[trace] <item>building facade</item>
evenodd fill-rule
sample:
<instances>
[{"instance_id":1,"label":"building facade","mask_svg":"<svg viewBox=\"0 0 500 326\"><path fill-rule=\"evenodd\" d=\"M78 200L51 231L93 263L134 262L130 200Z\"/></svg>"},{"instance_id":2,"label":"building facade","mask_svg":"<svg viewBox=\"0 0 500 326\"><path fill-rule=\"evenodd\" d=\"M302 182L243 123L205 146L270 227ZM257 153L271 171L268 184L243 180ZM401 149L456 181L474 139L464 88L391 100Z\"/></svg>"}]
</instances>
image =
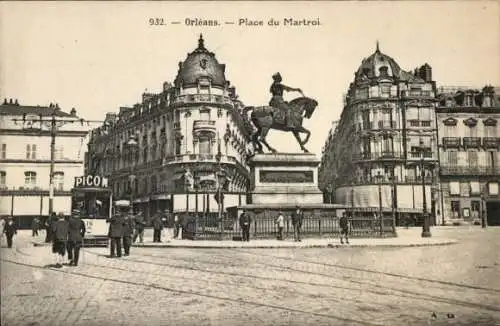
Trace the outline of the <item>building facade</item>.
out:
<instances>
[{"instance_id":1,"label":"building facade","mask_svg":"<svg viewBox=\"0 0 500 326\"><path fill-rule=\"evenodd\" d=\"M49 210L50 159L51 147L51 125L47 122L53 117L59 122L55 139L54 166L54 193L53 210L57 213L69 214L71 210L71 193L74 177L82 174L84 166L84 154L87 142L87 136L91 127L77 116L76 110L72 109L70 113L65 112L57 105L51 104L47 106L30 106L19 104L17 100L5 99L0 109L0 215L4 216L9 215L13 216L22 227L29 227L31 220L34 216L48 216Z\"/></svg>"},{"instance_id":2,"label":"building facade","mask_svg":"<svg viewBox=\"0 0 500 326\"><path fill-rule=\"evenodd\" d=\"M498 124L500 117L500 100L494 87L486 86L481 89L443 87L439 89L436 117L438 129L438 137L441 185L443 208L442 224L455 224L466 222L479 224L484 213L487 224L500 226L500 198L499 194L500 172L500 128Z\"/></svg>"},{"instance_id":3,"label":"building facade","mask_svg":"<svg viewBox=\"0 0 500 326\"><path fill-rule=\"evenodd\" d=\"M344 102L344 107L338 122L329 134L324 147L319 172L319 187L326 193L325 197L371 215L376 212L395 216L397 224L402 224L402 220L409 217L418 219L423 209L423 189L425 189L427 211L435 215L440 209L437 198L438 173L436 168L438 162L435 118L434 114L436 85L432 78L432 68L426 63L411 73L401 69L394 59L381 52L377 43L376 51L363 61L355 73L354 81L350 85Z\"/></svg>"},{"instance_id":4,"label":"building facade","mask_svg":"<svg viewBox=\"0 0 500 326\"><path fill-rule=\"evenodd\" d=\"M246 194L249 182L249 170L246 164L247 148L251 127L241 114L243 105L225 75L225 65L218 62L214 54L205 48L204 39L200 36L197 48L188 54L186 59L179 63L178 73L173 83L165 82L161 93L144 93L141 102L131 107L121 107L118 114L108 113L103 126L92 131L86 167L88 173L96 173L108 176L115 198L131 198L135 209L140 209L148 218L158 210L170 209L176 212L183 212L216 214L219 210L218 189L222 189L221 207L227 207L246 203Z\"/></svg>"}]
</instances>

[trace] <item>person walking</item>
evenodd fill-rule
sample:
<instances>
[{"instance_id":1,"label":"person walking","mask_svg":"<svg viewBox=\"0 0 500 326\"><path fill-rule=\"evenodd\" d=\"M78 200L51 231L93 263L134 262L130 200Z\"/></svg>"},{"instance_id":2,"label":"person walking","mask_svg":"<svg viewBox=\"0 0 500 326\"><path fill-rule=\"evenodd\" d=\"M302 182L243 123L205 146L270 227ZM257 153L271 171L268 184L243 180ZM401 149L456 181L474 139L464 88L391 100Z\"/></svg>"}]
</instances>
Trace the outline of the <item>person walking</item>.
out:
<instances>
[{"instance_id":1,"label":"person walking","mask_svg":"<svg viewBox=\"0 0 500 326\"><path fill-rule=\"evenodd\" d=\"M154 228L153 237L153 242L161 242L161 231L163 230L163 226L162 215L160 210L158 210L154 217L153 222L153 230Z\"/></svg>"},{"instance_id":2,"label":"person walking","mask_svg":"<svg viewBox=\"0 0 500 326\"><path fill-rule=\"evenodd\" d=\"M132 243L132 237L134 233L135 228L133 216L133 212L131 211L130 213L125 215L124 218L123 236L122 239L123 243L124 253L125 256L129 256Z\"/></svg>"},{"instance_id":3,"label":"person walking","mask_svg":"<svg viewBox=\"0 0 500 326\"><path fill-rule=\"evenodd\" d=\"M4 231L5 226L6 222L4 218L0 218L0 240L3 237Z\"/></svg>"},{"instance_id":4,"label":"person walking","mask_svg":"<svg viewBox=\"0 0 500 326\"><path fill-rule=\"evenodd\" d=\"M117 257L122 257L122 239L124 231L124 223L125 225L124 216L128 210L128 206L121 203L117 203L116 208L119 212L109 219L109 223L110 223L109 227L108 236L110 239L110 258Z\"/></svg>"},{"instance_id":5,"label":"person walking","mask_svg":"<svg viewBox=\"0 0 500 326\"><path fill-rule=\"evenodd\" d=\"M66 247L68 239L69 229L68 222L63 214L59 212L58 220L52 223L52 251L55 255L56 267L62 267L64 262L64 258L66 251Z\"/></svg>"},{"instance_id":6,"label":"person walking","mask_svg":"<svg viewBox=\"0 0 500 326\"><path fill-rule=\"evenodd\" d=\"M11 216L8 216L3 229L3 234L4 232L6 236L7 244L8 248L12 248L13 242L13 236L17 234L17 227L14 222Z\"/></svg>"},{"instance_id":7,"label":"person walking","mask_svg":"<svg viewBox=\"0 0 500 326\"><path fill-rule=\"evenodd\" d=\"M282 212L280 211L277 218L276 218L275 222L278 228L277 240L283 240L284 219L284 216Z\"/></svg>"},{"instance_id":8,"label":"person walking","mask_svg":"<svg viewBox=\"0 0 500 326\"><path fill-rule=\"evenodd\" d=\"M174 238L177 239L178 239L179 235L179 232L181 224L180 221L179 216L180 215L176 214L174 216Z\"/></svg>"},{"instance_id":9,"label":"person walking","mask_svg":"<svg viewBox=\"0 0 500 326\"><path fill-rule=\"evenodd\" d=\"M346 214L347 213L343 212L342 216L339 221L340 231L340 241L342 245L343 243L343 234L345 237L346 243L349 244L348 236L349 232L349 219Z\"/></svg>"},{"instance_id":10,"label":"person walking","mask_svg":"<svg viewBox=\"0 0 500 326\"><path fill-rule=\"evenodd\" d=\"M134 218L135 232L133 238L133 243L135 243L138 237L140 243L143 243L143 241L145 225L144 217L142 212L139 212Z\"/></svg>"},{"instance_id":11,"label":"person walking","mask_svg":"<svg viewBox=\"0 0 500 326\"><path fill-rule=\"evenodd\" d=\"M295 210L292 214L292 223L294 230L294 240L300 242L301 240L301 230L303 219L303 213L299 206L297 205Z\"/></svg>"},{"instance_id":12,"label":"person walking","mask_svg":"<svg viewBox=\"0 0 500 326\"><path fill-rule=\"evenodd\" d=\"M67 245L69 264L71 266L78 266L79 256L80 251L86 231L85 224L80 218L78 210L73 210L72 214L68 222L68 245Z\"/></svg>"},{"instance_id":13,"label":"person walking","mask_svg":"<svg viewBox=\"0 0 500 326\"><path fill-rule=\"evenodd\" d=\"M32 221L31 225L32 229L32 237L38 236L38 230L40 225L40 221L38 217L35 217Z\"/></svg>"},{"instance_id":14,"label":"person walking","mask_svg":"<svg viewBox=\"0 0 500 326\"><path fill-rule=\"evenodd\" d=\"M53 235L53 225L58 219L55 212L52 212L50 216L47 219L45 224L46 232L46 236L45 241L46 243L50 243L54 241L52 241Z\"/></svg>"},{"instance_id":15,"label":"person walking","mask_svg":"<svg viewBox=\"0 0 500 326\"><path fill-rule=\"evenodd\" d=\"M165 218L166 218L165 222L166 236L167 242L169 242L175 237L175 233L174 228L175 230L175 224L174 217L167 208L166 210L165 208Z\"/></svg>"},{"instance_id":16,"label":"person walking","mask_svg":"<svg viewBox=\"0 0 500 326\"><path fill-rule=\"evenodd\" d=\"M251 218L249 214L248 214L246 210L243 210L242 214L240 216L239 221L240 227L242 231L242 241L250 241L250 232Z\"/></svg>"}]
</instances>

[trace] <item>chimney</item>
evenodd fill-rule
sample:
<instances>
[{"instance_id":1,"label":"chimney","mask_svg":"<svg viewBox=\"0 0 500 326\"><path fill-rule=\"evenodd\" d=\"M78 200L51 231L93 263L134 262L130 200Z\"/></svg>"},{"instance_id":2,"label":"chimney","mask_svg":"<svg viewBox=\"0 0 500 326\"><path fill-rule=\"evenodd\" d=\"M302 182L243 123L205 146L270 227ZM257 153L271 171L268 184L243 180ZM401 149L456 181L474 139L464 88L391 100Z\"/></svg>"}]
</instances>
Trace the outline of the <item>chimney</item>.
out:
<instances>
[{"instance_id":1,"label":"chimney","mask_svg":"<svg viewBox=\"0 0 500 326\"><path fill-rule=\"evenodd\" d=\"M11 97L9 100L9 104L11 104L12 106L13 102Z\"/></svg>"},{"instance_id":2,"label":"chimney","mask_svg":"<svg viewBox=\"0 0 500 326\"><path fill-rule=\"evenodd\" d=\"M420 67L419 72L419 77L423 79L427 82L431 82L432 80L432 69L430 65L426 63L424 65Z\"/></svg>"},{"instance_id":3,"label":"chimney","mask_svg":"<svg viewBox=\"0 0 500 326\"><path fill-rule=\"evenodd\" d=\"M72 108L70 112L70 114L72 117L76 117L76 114L77 112L75 108Z\"/></svg>"},{"instance_id":4,"label":"chimney","mask_svg":"<svg viewBox=\"0 0 500 326\"><path fill-rule=\"evenodd\" d=\"M16 99L15 98L15 103L14 104L18 106L19 106L18 100Z\"/></svg>"},{"instance_id":5,"label":"chimney","mask_svg":"<svg viewBox=\"0 0 500 326\"><path fill-rule=\"evenodd\" d=\"M9 104L8 103L7 98L4 98L4 100L3 105Z\"/></svg>"}]
</instances>

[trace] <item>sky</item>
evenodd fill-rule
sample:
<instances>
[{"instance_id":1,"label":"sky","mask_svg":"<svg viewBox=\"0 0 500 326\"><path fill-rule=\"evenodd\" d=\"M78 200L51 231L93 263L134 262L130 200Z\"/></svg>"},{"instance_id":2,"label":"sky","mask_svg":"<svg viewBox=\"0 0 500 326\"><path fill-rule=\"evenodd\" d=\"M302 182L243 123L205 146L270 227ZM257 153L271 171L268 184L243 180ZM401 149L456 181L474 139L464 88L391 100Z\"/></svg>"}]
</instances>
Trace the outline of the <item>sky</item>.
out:
<instances>
[{"instance_id":1,"label":"sky","mask_svg":"<svg viewBox=\"0 0 500 326\"><path fill-rule=\"evenodd\" d=\"M280 71L286 85L301 88L306 96L316 99L319 104L312 118L304 121L304 126L313 132L307 147L319 156L333 121L338 120L343 108L342 99L362 60L374 52L378 40L382 52L394 58L403 69L411 71L424 63L431 64L438 86L466 86L481 87L487 84L500 85L500 2L488 1L412 1L358 2L354 1L306 2L184 2L0 2L0 98L15 98L24 105L46 105L57 102L65 111L75 107L79 116L90 120L103 120L106 112L117 112L120 106L130 106L139 102L144 91L160 92L164 81L174 82L178 66L197 45L199 34L203 33L206 49L215 52L218 62L226 64L226 78L235 86L242 101L247 105L266 105L270 99L269 88L274 73ZM267 141L281 152L295 152L300 150L292 134L271 130ZM284 19L319 20L320 26L283 26ZM192 26L186 24L186 19L219 20L220 26ZM252 21L263 21L263 26L239 25L240 18ZM150 18L164 21L165 25L149 25ZM281 22L279 26L267 25L270 19ZM288 93L285 99L290 100L300 94Z\"/></svg>"}]
</instances>

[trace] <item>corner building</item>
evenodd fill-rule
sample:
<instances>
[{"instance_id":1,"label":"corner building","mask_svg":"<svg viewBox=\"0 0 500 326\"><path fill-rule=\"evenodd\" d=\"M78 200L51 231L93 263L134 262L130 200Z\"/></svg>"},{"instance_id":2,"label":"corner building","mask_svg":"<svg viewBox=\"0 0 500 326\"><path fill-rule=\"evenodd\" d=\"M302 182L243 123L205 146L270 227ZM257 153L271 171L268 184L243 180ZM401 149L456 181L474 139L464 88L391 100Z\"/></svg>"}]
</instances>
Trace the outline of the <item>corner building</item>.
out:
<instances>
[{"instance_id":1,"label":"corner building","mask_svg":"<svg viewBox=\"0 0 500 326\"><path fill-rule=\"evenodd\" d=\"M395 214L396 224L402 224L402 220L407 217L418 219L422 217L423 200L422 173L422 159L423 161L427 212L434 216L440 210L438 196L437 150L435 116L434 112L436 87L432 77L432 68L426 63L411 73L401 69L394 59L381 52L377 43L376 51L363 61L355 73L354 81L350 85L344 100L344 107L339 121L329 135L324 146L319 173L319 185L326 195L337 203L351 207L361 215L371 217L376 212L382 211L386 218Z\"/></svg>"},{"instance_id":2,"label":"corner building","mask_svg":"<svg viewBox=\"0 0 500 326\"><path fill-rule=\"evenodd\" d=\"M241 114L243 103L239 100L235 89L225 77L225 65L218 62L214 54L205 48L204 40L200 34L197 48L189 54L183 62L179 62L178 73L173 84L165 82L161 93L143 93L142 102L130 107L121 107L118 114L108 112L104 125L92 132L87 163L87 173L96 173L108 176L113 189L114 198L132 199L135 209L140 209L148 217L155 213L157 209L170 209L176 212L206 213L215 215L218 211L218 203L215 197L218 185L217 172L222 167L227 178L223 188L222 207L245 204L249 180L249 170L246 164L246 146L251 128Z\"/></svg>"}]
</instances>

